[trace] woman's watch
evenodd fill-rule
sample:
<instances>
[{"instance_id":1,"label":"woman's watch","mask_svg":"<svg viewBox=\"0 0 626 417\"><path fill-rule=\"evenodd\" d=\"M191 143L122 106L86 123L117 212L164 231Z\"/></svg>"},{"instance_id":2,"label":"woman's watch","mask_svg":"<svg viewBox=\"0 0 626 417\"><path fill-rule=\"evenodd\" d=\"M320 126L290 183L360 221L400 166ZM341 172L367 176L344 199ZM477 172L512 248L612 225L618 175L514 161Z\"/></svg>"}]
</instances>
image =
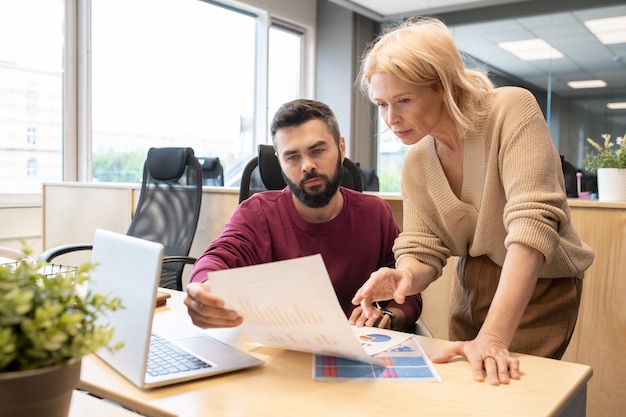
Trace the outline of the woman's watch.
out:
<instances>
[{"instance_id":1,"label":"woman's watch","mask_svg":"<svg viewBox=\"0 0 626 417\"><path fill-rule=\"evenodd\" d=\"M390 319L390 329L393 330L394 325L394 321L396 317L395 313L394 313L391 311L386 309L382 309L381 312L384 315L388 316Z\"/></svg>"},{"instance_id":2,"label":"woman's watch","mask_svg":"<svg viewBox=\"0 0 626 417\"><path fill-rule=\"evenodd\" d=\"M390 329L394 330L393 329L394 321L396 317L395 313L383 307L377 302L376 301L376 306L380 311L382 315L385 315L389 317L390 321Z\"/></svg>"}]
</instances>

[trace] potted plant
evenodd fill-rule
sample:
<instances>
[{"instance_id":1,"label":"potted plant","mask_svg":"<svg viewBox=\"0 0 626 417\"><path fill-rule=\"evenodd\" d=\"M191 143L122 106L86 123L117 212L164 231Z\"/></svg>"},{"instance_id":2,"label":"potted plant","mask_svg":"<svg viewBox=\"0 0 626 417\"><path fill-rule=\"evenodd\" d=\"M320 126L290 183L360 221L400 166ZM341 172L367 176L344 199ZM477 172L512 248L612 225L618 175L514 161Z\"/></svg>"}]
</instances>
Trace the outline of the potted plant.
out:
<instances>
[{"instance_id":1,"label":"potted plant","mask_svg":"<svg viewBox=\"0 0 626 417\"><path fill-rule=\"evenodd\" d=\"M96 266L86 263L66 272L48 273L50 265L40 262L34 262L28 257L14 263L0 265L0 415L15 417L30 416L67 417L72 393L78 382L82 357L104 347L116 349L122 346L109 346L113 333L113 329L97 320L98 315L121 308L119 298L88 292L81 294L81 290L89 279L89 272Z\"/></svg>"},{"instance_id":2,"label":"potted plant","mask_svg":"<svg viewBox=\"0 0 626 417\"><path fill-rule=\"evenodd\" d=\"M614 144L611 140L611 134L603 134L604 144L601 145L589 137L586 141L598 152L592 152L585 155L584 162L585 169L591 172L597 172L599 201L626 201L626 135L617 138Z\"/></svg>"}]
</instances>

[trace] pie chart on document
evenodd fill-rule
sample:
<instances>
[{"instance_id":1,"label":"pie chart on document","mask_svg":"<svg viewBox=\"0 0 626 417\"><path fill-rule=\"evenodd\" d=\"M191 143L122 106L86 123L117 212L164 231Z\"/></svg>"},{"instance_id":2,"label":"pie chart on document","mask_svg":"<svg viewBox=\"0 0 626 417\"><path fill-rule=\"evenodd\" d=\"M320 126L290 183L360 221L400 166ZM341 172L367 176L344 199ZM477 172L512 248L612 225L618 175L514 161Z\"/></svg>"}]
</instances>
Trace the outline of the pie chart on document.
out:
<instances>
[{"instance_id":1,"label":"pie chart on document","mask_svg":"<svg viewBox=\"0 0 626 417\"><path fill-rule=\"evenodd\" d=\"M390 336L379 334L371 333L373 334L369 334L361 335L359 337L360 341L363 346L370 346L375 344L378 343L388 342L392 338Z\"/></svg>"}]
</instances>

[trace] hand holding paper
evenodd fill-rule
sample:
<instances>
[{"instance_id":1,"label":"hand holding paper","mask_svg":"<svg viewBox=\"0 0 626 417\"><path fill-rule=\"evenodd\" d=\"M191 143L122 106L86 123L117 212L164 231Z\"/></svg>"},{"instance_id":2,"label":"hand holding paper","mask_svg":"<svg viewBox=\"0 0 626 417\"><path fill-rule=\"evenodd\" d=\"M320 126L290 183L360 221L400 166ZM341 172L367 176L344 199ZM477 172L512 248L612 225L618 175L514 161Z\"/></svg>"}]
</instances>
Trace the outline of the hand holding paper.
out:
<instances>
[{"instance_id":1,"label":"hand holding paper","mask_svg":"<svg viewBox=\"0 0 626 417\"><path fill-rule=\"evenodd\" d=\"M339 304L323 261L319 254L306 257L209 273L209 280L213 293L223 298L227 307L237 310L244 318L242 327L252 338L263 344L285 349L309 352L324 355L341 357L373 364L381 363L371 356L408 339L411 335L377 328L351 328ZM368 333L385 334L384 338L378 338L382 343L368 343L364 346L359 338Z\"/></svg>"}]
</instances>

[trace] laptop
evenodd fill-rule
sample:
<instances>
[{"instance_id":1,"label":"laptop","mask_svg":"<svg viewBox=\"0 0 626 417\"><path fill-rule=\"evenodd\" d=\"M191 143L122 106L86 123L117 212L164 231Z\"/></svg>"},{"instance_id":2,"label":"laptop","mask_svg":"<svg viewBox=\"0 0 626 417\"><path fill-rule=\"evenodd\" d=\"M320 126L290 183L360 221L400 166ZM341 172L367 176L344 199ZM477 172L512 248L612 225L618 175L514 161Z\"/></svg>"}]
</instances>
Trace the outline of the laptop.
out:
<instances>
[{"instance_id":1,"label":"laptop","mask_svg":"<svg viewBox=\"0 0 626 417\"><path fill-rule=\"evenodd\" d=\"M92 272L88 290L104 295L109 294L120 298L123 308L99 318L100 324L108 323L115 329L111 346L121 341L125 344L120 350L112 352L105 348L98 350L97 355L136 386L142 388L153 388L215 375L260 365L263 361L211 337L190 322L174 326L159 328L157 333L152 327L152 322L161 272L161 267L164 249L161 244L99 229L95 233L91 262L98 265ZM175 358L174 363L158 368L152 363L158 361Z\"/></svg>"}]
</instances>

